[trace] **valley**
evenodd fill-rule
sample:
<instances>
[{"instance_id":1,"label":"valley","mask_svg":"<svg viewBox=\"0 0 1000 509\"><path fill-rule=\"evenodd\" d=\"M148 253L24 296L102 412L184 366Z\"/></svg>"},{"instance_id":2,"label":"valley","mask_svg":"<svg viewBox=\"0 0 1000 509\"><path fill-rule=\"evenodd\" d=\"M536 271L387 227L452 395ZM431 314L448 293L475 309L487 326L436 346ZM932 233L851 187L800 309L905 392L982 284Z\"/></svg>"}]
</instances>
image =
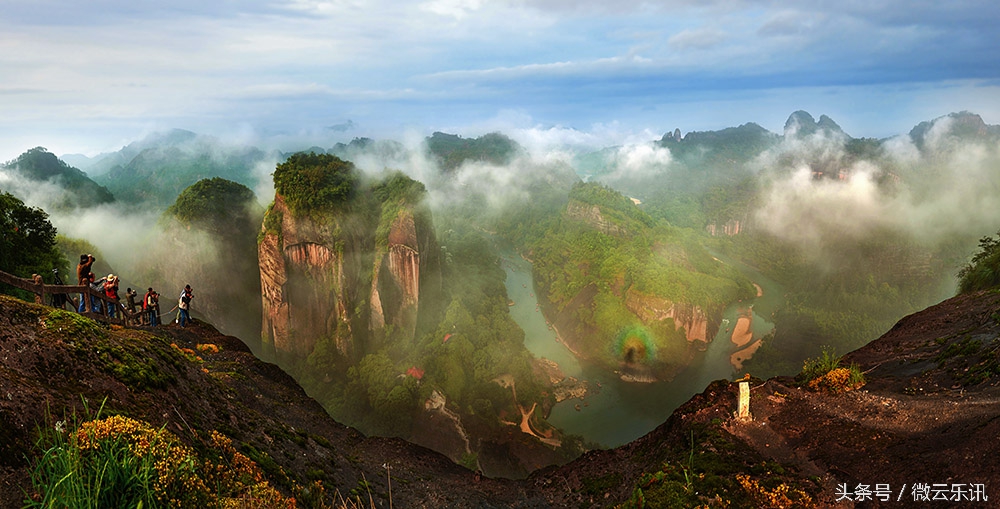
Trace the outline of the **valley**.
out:
<instances>
[{"instance_id":1,"label":"valley","mask_svg":"<svg viewBox=\"0 0 1000 509\"><path fill-rule=\"evenodd\" d=\"M975 114L952 114L898 139L853 139L828 118L795 111L780 135L752 125L664 138L639 147L611 147L555 162L539 158L500 132L471 139L437 132L416 148L364 139L317 151L279 154L266 197L253 193L263 185L255 173L263 151L229 146L224 153L254 156L214 158L236 182L219 177L197 179L213 143L192 133L166 136L122 149L139 187L156 187L165 174L164 161L188 167L170 178L194 179L169 206L162 196L127 214L133 236L92 236L87 229L127 203L85 203L65 214L59 175L82 175L39 148L4 166L8 178L27 182L49 173L53 192L38 199L27 184L10 187L51 212L63 259L32 271L71 273L67 262L80 250L99 251L103 269L121 274L132 287L171 288L183 280L196 287L195 316L239 337L260 359L277 364L335 419L368 435L401 438L437 451L455 463L489 477L522 479L601 449L623 447L647 435L717 380L796 375L807 359L853 351L888 330L900 318L954 293L956 268L993 224L985 211L964 210L951 230L906 221L942 207L969 190L951 177L964 162L962 147L980 147L974 168L989 183L997 155L995 127L949 131L949 126L983 123ZM625 171L635 160L628 150L651 158L643 171ZM895 152L906 141L921 155L904 161ZM160 246L151 253L129 247L133 244Z\"/></svg>"}]
</instances>

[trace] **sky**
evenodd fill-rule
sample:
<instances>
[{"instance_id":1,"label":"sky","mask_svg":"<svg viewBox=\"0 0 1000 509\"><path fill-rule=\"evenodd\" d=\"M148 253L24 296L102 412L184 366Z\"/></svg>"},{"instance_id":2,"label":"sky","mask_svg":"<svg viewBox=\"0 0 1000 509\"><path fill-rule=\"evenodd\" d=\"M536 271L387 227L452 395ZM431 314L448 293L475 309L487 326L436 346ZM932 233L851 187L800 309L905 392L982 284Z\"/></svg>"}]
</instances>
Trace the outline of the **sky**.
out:
<instances>
[{"instance_id":1,"label":"sky","mask_svg":"<svg viewBox=\"0 0 1000 509\"><path fill-rule=\"evenodd\" d=\"M988 124L1000 122L1000 5L994 0L851 0L800 2L741 0L541 0L429 0L425 1L359 0L127 0L0 0L0 161L10 160L31 147L42 146L57 154L111 152L154 131L180 128L239 141L306 140L327 146L359 136L394 139L440 131L474 137L495 130L530 132L552 144L580 141L607 146L638 138L657 139L666 131L715 130L752 121L780 134L786 117L797 109L830 116L854 137L886 137L906 132L917 123L964 109L981 114Z\"/></svg>"}]
</instances>

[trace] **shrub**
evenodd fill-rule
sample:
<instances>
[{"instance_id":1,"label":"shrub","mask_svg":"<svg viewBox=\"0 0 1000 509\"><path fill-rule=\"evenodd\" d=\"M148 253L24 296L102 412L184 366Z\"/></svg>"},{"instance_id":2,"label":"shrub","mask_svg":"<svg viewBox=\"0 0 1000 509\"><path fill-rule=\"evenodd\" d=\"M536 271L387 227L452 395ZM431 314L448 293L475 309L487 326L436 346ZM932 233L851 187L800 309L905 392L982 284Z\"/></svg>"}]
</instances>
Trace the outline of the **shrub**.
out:
<instances>
[{"instance_id":1,"label":"shrub","mask_svg":"<svg viewBox=\"0 0 1000 509\"><path fill-rule=\"evenodd\" d=\"M816 507L811 497L803 491L782 483L770 489L762 485L756 480L745 474L737 474L736 478L740 485L759 507L780 508L799 508Z\"/></svg>"},{"instance_id":2,"label":"shrub","mask_svg":"<svg viewBox=\"0 0 1000 509\"><path fill-rule=\"evenodd\" d=\"M994 288L1000 285L1000 232L997 233L998 238L986 237L981 238L979 243L980 252L974 255L970 262L963 267L958 273L959 283L959 293L967 293Z\"/></svg>"},{"instance_id":3,"label":"shrub","mask_svg":"<svg viewBox=\"0 0 1000 509\"><path fill-rule=\"evenodd\" d=\"M75 431L66 430L63 420L40 431L38 445L41 452L31 475L34 492L24 503L25 508L159 507L240 507L287 508L295 507L295 499L286 499L268 484L257 464L236 451L228 437L214 431L209 435L212 458L203 459L164 428L156 429L143 421L121 416L83 422Z\"/></svg>"},{"instance_id":4,"label":"shrub","mask_svg":"<svg viewBox=\"0 0 1000 509\"><path fill-rule=\"evenodd\" d=\"M865 385L864 374L855 363L845 368L840 366L841 357L836 356L834 352L826 347L823 347L820 357L807 359L803 362L803 369L798 378L802 381L807 383L809 388L815 391L842 392L857 389Z\"/></svg>"}]
</instances>

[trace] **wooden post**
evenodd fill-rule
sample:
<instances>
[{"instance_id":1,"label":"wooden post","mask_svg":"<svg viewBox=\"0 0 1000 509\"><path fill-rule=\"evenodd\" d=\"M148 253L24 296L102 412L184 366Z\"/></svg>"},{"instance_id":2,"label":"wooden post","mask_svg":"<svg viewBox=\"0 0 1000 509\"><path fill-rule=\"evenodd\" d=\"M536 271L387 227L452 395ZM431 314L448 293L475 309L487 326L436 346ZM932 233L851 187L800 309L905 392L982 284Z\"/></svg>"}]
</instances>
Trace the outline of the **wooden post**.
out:
<instances>
[{"instance_id":1,"label":"wooden post","mask_svg":"<svg viewBox=\"0 0 1000 509\"><path fill-rule=\"evenodd\" d=\"M38 304L44 304L44 287L43 280L41 276L37 274L32 274L32 282L39 288L35 292L35 302Z\"/></svg>"},{"instance_id":2,"label":"wooden post","mask_svg":"<svg viewBox=\"0 0 1000 509\"><path fill-rule=\"evenodd\" d=\"M748 422L753 420L751 415L749 406L750 400L750 396L749 381L739 381L739 394L738 407L735 416L737 420Z\"/></svg>"}]
</instances>

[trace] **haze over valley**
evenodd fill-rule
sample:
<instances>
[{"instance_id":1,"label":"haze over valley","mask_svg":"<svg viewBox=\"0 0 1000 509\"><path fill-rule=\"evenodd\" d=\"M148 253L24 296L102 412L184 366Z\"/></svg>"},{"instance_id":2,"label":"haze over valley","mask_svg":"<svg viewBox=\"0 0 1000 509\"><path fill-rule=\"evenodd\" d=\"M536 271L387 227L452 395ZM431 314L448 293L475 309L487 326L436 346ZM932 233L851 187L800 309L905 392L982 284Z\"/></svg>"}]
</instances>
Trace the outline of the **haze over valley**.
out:
<instances>
[{"instance_id":1,"label":"haze over valley","mask_svg":"<svg viewBox=\"0 0 1000 509\"><path fill-rule=\"evenodd\" d=\"M228 143L184 130L159 133L97 158L66 157L84 169L74 168L42 148L32 149L2 167L5 189L49 213L67 261L87 250L134 288L192 285L199 291L195 312L292 374L335 418L370 434L398 436L423 444L486 474L517 478L548 464L562 464L587 449L622 445L646 433L714 379L797 374L807 358L852 351L888 330L899 318L955 294L957 272L995 224L999 129L972 112L953 113L915 125L909 132L881 140L852 137L828 116L795 111L778 134L752 123L706 132L671 131L642 143L589 150L563 148L539 155L501 132L469 138L438 132L411 146L399 141L357 138L287 153Z\"/></svg>"}]
</instances>

